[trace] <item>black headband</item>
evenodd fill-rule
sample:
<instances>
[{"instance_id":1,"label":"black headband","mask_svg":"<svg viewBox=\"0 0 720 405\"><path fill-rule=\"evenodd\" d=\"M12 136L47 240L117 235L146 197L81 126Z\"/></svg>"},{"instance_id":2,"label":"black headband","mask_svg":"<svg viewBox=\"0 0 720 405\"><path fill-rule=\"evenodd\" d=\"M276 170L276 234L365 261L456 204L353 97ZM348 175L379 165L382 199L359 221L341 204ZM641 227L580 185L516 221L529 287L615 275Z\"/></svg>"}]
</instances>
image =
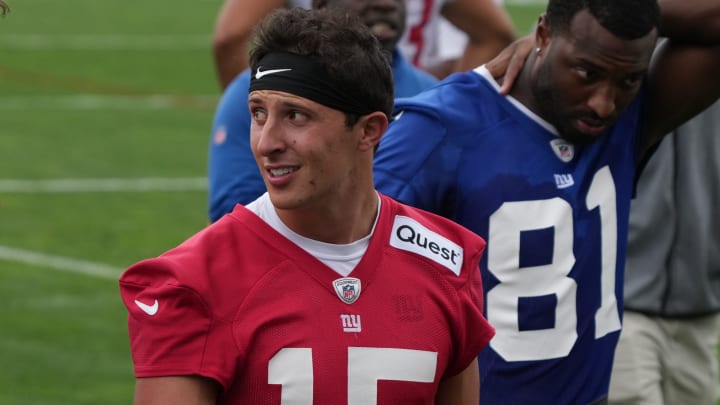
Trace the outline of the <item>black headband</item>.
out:
<instances>
[{"instance_id":1,"label":"black headband","mask_svg":"<svg viewBox=\"0 0 720 405\"><path fill-rule=\"evenodd\" d=\"M371 106L367 100L357 100L344 94L339 90L339 86L333 81L324 66L308 57L285 52L273 52L266 55L258 61L256 71L252 72L249 91L264 90L272 90L285 92L306 98L328 107L347 113L354 113L360 115L364 115L380 110Z\"/></svg>"}]
</instances>

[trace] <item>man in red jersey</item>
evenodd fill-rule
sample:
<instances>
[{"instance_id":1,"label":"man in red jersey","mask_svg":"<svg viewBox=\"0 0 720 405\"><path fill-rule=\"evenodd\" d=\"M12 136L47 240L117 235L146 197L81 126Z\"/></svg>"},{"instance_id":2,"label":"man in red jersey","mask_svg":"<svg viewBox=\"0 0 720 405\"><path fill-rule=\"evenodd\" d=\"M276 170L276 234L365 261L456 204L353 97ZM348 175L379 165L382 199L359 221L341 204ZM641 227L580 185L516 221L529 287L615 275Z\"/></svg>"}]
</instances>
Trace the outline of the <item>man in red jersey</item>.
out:
<instances>
[{"instance_id":1,"label":"man in red jersey","mask_svg":"<svg viewBox=\"0 0 720 405\"><path fill-rule=\"evenodd\" d=\"M478 404L479 398L478 354L495 332L482 316L482 286L478 265L485 241L449 220L406 206L375 192L371 168L375 148L387 127L393 104L393 85L390 65L375 36L356 17L320 10L293 9L276 11L260 25L251 56L250 110L252 115L251 146L269 192L247 206L240 207L162 256L133 265L120 278L121 294L129 313L129 330L136 378L136 404L377 404Z\"/></svg>"}]
</instances>

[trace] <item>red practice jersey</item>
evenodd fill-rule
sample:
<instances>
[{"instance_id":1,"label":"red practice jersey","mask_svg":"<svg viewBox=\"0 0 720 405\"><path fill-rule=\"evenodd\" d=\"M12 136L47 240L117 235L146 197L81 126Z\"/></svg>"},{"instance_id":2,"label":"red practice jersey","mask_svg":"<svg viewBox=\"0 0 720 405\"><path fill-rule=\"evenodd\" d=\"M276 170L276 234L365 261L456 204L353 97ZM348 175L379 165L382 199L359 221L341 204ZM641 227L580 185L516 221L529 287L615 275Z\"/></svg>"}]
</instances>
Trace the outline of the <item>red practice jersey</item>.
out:
<instances>
[{"instance_id":1,"label":"red practice jersey","mask_svg":"<svg viewBox=\"0 0 720 405\"><path fill-rule=\"evenodd\" d=\"M466 369L495 333L483 316L483 299L479 263L485 244L480 237L441 217L403 205L383 196L380 214L366 253L348 277L343 277L271 228L268 224L242 206L164 255L137 263L120 276L121 295L129 312L129 331L136 378L195 374L211 378L222 384L221 403L277 405L288 404L432 404L439 382Z\"/></svg>"}]
</instances>

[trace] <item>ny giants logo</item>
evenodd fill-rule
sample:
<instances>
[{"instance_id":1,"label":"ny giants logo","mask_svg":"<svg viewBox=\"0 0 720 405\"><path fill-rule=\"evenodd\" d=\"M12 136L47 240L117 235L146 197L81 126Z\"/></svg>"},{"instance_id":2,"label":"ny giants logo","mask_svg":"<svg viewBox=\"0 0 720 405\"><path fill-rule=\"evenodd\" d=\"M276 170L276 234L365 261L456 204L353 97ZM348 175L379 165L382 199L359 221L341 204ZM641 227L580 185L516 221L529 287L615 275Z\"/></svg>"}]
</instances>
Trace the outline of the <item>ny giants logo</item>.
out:
<instances>
[{"instance_id":1,"label":"ny giants logo","mask_svg":"<svg viewBox=\"0 0 720 405\"><path fill-rule=\"evenodd\" d=\"M343 331L348 333L355 332L361 332L362 329L361 324L361 319L360 315L350 314L342 314L340 315Z\"/></svg>"}]
</instances>

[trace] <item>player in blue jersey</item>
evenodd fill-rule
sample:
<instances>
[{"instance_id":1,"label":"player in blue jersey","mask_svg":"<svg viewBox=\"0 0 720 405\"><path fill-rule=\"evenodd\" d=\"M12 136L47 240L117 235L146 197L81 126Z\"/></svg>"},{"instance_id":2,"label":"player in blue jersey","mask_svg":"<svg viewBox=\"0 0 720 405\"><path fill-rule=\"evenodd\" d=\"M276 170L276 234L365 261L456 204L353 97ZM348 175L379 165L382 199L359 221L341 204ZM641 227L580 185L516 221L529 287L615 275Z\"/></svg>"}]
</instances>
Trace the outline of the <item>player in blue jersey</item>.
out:
<instances>
[{"instance_id":1,"label":"player in blue jersey","mask_svg":"<svg viewBox=\"0 0 720 405\"><path fill-rule=\"evenodd\" d=\"M625 260L629 208L637 167L653 145L665 134L715 101L720 93L720 2L699 0L653 0L550 0L546 12L539 18L530 53L507 96L494 77L513 80L483 66L469 72L454 75L425 93L396 102L395 120L381 142L375 161L376 187L389 196L455 220L487 239L488 247L482 266L487 318L498 331L490 346L480 354L483 405L572 404L606 403L613 355L621 327L623 267ZM671 38L652 54L659 35Z\"/></svg>"},{"instance_id":2,"label":"player in blue jersey","mask_svg":"<svg viewBox=\"0 0 720 405\"><path fill-rule=\"evenodd\" d=\"M208 176L209 180L209 216L211 221L215 221L225 214L230 212L237 203L246 204L253 201L266 191L264 183L256 165L249 146L250 116L247 106L248 90L252 72L246 70L235 79L226 90L217 108L212 128L209 150ZM405 29L405 1L397 0L386 2L382 8L367 0L334 0L320 1L316 0L312 2L314 8L343 8L359 15L379 39L385 48L392 53L392 66L396 97L404 97L414 95L436 83L436 79L429 74L414 67L400 55L396 46Z\"/></svg>"}]
</instances>

